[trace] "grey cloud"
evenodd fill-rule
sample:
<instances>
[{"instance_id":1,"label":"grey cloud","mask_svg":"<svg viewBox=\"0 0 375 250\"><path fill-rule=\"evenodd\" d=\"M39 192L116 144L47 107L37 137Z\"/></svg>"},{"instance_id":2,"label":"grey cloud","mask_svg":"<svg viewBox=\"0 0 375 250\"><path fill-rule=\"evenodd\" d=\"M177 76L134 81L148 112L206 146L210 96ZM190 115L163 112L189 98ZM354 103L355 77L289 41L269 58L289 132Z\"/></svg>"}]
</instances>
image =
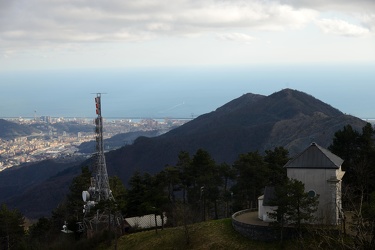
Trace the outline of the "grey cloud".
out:
<instances>
[{"instance_id":1,"label":"grey cloud","mask_svg":"<svg viewBox=\"0 0 375 250\"><path fill-rule=\"evenodd\" d=\"M297 8L308 8L327 11L337 11L360 12L375 12L375 0L279 0L280 3L287 4Z\"/></svg>"},{"instance_id":2,"label":"grey cloud","mask_svg":"<svg viewBox=\"0 0 375 250\"><path fill-rule=\"evenodd\" d=\"M126 1L114 0L101 1L83 0L58 0L54 1L46 0L22 0L15 4L4 6L7 10L4 14L3 23L0 27L0 39L13 43L17 41L21 44L29 43L74 42L132 40L145 39L162 34L173 35L181 35L198 34L202 32L219 30L225 28L244 28L276 30L274 29L297 28L303 26L313 18L315 12L307 10L296 10L288 6L271 2L217 1L166 0L162 1L148 0Z\"/></svg>"},{"instance_id":3,"label":"grey cloud","mask_svg":"<svg viewBox=\"0 0 375 250\"><path fill-rule=\"evenodd\" d=\"M373 14L368 14L360 15L359 18L366 27L371 30L375 30L375 13L371 13Z\"/></svg>"},{"instance_id":4,"label":"grey cloud","mask_svg":"<svg viewBox=\"0 0 375 250\"><path fill-rule=\"evenodd\" d=\"M327 8L329 2L332 6L339 5L339 2L350 2L335 0L327 1L319 0L315 1L301 0L259 1L230 0L208 0L204 1L190 0L110 0L103 1L83 0L20 0L18 1L0 1L0 40L4 46L12 47L17 46L21 47L40 46L69 43L132 41L140 41L150 39L162 35L176 36L198 34L209 32L221 33L225 29L272 30L279 30L300 28L315 20L319 13L313 9ZM358 0L364 4L373 7L372 1ZM369 27L375 18L366 18ZM356 1L349 6L357 5Z\"/></svg>"}]
</instances>

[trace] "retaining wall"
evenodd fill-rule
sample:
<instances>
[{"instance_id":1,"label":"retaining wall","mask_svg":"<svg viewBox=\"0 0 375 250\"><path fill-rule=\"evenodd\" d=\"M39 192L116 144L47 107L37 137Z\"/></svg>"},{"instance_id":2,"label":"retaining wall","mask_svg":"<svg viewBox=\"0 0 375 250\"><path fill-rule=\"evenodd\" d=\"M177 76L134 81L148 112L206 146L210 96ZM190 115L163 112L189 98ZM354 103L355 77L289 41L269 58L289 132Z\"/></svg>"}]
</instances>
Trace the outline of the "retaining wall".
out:
<instances>
[{"instance_id":1,"label":"retaining wall","mask_svg":"<svg viewBox=\"0 0 375 250\"><path fill-rule=\"evenodd\" d=\"M232 215L232 225L235 230L244 236L252 240L263 241L274 241L279 240L280 236L280 231L276 229L269 226L261 225L257 225L240 222L241 221L236 220L236 217L240 215L245 213L254 212L254 210L248 209L249 210L244 210L237 212L236 213ZM284 228L284 239L292 237L295 234L293 229L291 228Z\"/></svg>"}]
</instances>

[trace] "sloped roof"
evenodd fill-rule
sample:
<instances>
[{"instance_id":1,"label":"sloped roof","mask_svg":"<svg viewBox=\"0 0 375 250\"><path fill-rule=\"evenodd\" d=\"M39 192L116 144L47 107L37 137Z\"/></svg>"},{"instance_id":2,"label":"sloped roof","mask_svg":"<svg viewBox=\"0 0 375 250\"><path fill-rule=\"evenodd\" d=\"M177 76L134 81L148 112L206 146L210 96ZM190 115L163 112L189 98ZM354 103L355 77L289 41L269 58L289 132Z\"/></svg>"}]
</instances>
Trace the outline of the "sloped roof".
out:
<instances>
[{"instance_id":1,"label":"sloped roof","mask_svg":"<svg viewBox=\"0 0 375 250\"><path fill-rule=\"evenodd\" d=\"M304 168L327 169L339 169L342 164L345 161L328 150L320 146L313 142L308 148L287 163L284 167L287 168Z\"/></svg>"},{"instance_id":2,"label":"sloped roof","mask_svg":"<svg viewBox=\"0 0 375 250\"><path fill-rule=\"evenodd\" d=\"M273 186L266 186L264 191L263 204L261 205L266 206L271 206L272 201L274 200L276 196L275 195L275 187Z\"/></svg>"}]
</instances>

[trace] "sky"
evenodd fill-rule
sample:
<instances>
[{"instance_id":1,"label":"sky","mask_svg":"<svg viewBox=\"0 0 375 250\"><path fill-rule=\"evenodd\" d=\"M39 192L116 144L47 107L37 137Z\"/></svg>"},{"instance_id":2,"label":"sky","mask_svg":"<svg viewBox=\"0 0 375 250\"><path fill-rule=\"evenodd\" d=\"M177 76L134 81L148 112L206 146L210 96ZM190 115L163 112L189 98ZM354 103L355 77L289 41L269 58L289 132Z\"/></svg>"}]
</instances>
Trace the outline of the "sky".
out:
<instances>
[{"instance_id":1,"label":"sky","mask_svg":"<svg viewBox=\"0 0 375 250\"><path fill-rule=\"evenodd\" d=\"M103 97L107 102L107 115L113 117L136 116L195 116L208 112L245 93L269 95L284 88L292 88L306 92L346 113L362 117L375 117L375 99L372 95L375 91L375 0L369 0L245 0L162 0L105 0L2 0L0 6L0 117L32 116L37 111L39 115L66 116L91 116L92 93L101 92L108 93Z\"/></svg>"}]
</instances>

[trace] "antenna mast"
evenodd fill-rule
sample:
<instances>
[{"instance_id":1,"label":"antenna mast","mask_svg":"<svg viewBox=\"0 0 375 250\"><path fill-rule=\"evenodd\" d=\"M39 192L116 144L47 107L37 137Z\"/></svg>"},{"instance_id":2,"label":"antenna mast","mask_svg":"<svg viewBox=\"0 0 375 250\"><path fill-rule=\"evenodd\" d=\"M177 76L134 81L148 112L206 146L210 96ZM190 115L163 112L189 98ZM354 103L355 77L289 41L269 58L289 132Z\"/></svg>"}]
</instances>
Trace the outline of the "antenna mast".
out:
<instances>
[{"instance_id":1,"label":"antenna mast","mask_svg":"<svg viewBox=\"0 0 375 250\"><path fill-rule=\"evenodd\" d=\"M94 231L102 230L106 228L110 230L121 228L122 222L122 216L120 211L116 211L116 208L108 206L109 205L102 207L98 206L95 213L95 206L100 202L111 201L110 203L115 204L115 200L110 189L104 152L103 137L103 119L101 113L101 97L102 93L96 93L95 101L96 107L96 112L97 116L94 121L95 125L96 152L94 156L93 177L91 177L91 184L88 191L82 191L82 198L85 203L83 211L84 215L83 222L79 223L79 231L86 231L89 235Z\"/></svg>"},{"instance_id":2,"label":"antenna mast","mask_svg":"<svg viewBox=\"0 0 375 250\"><path fill-rule=\"evenodd\" d=\"M96 161L94 167L94 181L91 186L95 188L95 196L96 202L103 201L111 199L112 200L114 199L112 193L110 189L107 171L105 157L104 153L103 134L103 119L101 113L101 93L97 93L95 100L96 108L96 112L97 116L95 120L95 129L96 147L96 151L95 155Z\"/></svg>"}]
</instances>

